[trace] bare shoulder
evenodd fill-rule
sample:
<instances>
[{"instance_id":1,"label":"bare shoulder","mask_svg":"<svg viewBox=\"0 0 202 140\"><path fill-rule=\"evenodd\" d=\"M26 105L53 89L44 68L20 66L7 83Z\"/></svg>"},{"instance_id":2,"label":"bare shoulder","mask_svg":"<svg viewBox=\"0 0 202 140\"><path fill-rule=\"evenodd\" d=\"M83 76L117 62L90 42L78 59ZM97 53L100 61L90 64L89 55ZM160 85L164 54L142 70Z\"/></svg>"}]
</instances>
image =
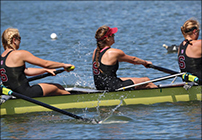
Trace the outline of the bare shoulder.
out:
<instances>
[{"instance_id":1,"label":"bare shoulder","mask_svg":"<svg viewBox=\"0 0 202 140\"><path fill-rule=\"evenodd\" d=\"M17 55L29 54L31 53L25 50L16 50L12 52L15 53Z\"/></svg>"},{"instance_id":2,"label":"bare shoulder","mask_svg":"<svg viewBox=\"0 0 202 140\"><path fill-rule=\"evenodd\" d=\"M27 62L31 62L36 60L38 58L36 57L31 53L29 51L23 50L17 50L14 55L16 56L14 57L18 57L17 58Z\"/></svg>"},{"instance_id":3,"label":"bare shoulder","mask_svg":"<svg viewBox=\"0 0 202 140\"><path fill-rule=\"evenodd\" d=\"M24 50L13 50L10 55L12 57L18 57L23 55L24 54Z\"/></svg>"},{"instance_id":4,"label":"bare shoulder","mask_svg":"<svg viewBox=\"0 0 202 140\"><path fill-rule=\"evenodd\" d=\"M192 49L197 50L195 51L200 50L201 50L201 40L194 40L193 43Z\"/></svg>"},{"instance_id":5,"label":"bare shoulder","mask_svg":"<svg viewBox=\"0 0 202 140\"><path fill-rule=\"evenodd\" d=\"M202 40L196 40L194 43L196 46L201 47L201 42Z\"/></svg>"},{"instance_id":6,"label":"bare shoulder","mask_svg":"<svg viewBox=\"0 0 202 140\"><path fill-rule=\"evenodd\" d=\"M190 43L194 44L189 46L191 47L188 47L187 52L186 52L188 56L193 57L198 57L196 58L201 57L202 53L201 42L201 40L195 40Z\"/></svg>"},{"instance_id":7,"label":"bare shoulder","mask_svg":"<svg viewBox=\"0 0 202 140\"><path fill-rule=\"evenodd\" d=\"M30 55L26 53L30 53L28 51L22 50L13 50L9 56L8 56L7 60L6 65L11 67L15 67L24 65L24 58L26 55L27 54L27 56L31 56Z\"/></svg>"},{"instance_id":8,"label":"bare shoulder","mask_svg":"<svg viewBox=\"0 0 202 140\"><path fill-rule=\"evenodd\" d=\"M111 54L124 55L125 54L122 50L114 48L110 48L107 52Z\"/></svg>"}]
</instances>

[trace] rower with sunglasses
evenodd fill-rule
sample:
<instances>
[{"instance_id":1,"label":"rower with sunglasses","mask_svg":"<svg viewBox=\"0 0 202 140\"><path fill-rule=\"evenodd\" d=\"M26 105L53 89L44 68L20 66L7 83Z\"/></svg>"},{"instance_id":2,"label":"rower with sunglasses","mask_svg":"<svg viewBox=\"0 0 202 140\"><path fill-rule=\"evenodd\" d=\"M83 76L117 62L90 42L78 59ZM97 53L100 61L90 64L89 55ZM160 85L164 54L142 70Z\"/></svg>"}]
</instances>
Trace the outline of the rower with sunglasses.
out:
<instances>
[{"instance_id":1,"label":"rower with sunglasses","mask_svg":"<svg viewBox=\"0 0 202 140\"><path fill-rule=\"evenodd\" d=\"M200 30L200 24L197 20L192 18L186 21L181 28L182 35L184 36L184 40L182 42L179 47L178 54L178 62L181 72L188 72L195 76L196 76L200 79L202 79L202 54L201 39L198 39ZM202 84L201 81L200 84Z\"/></svg>"},{"instance_id":2,"label":"rower with sunglasses","mask_svg":"<svg viewBox=\"0 0 202 140\"><path fill-rule=\"evenodd\" d=\"M1 54L1 82L2 80L4 86L14 91L15 92L25 95L29 97L36 97L50 95L51 95L71 94L63 88L60 84L52 83L41 83L33 85L30 85L28 80L26 76L33 76L45 73L46 72L50 73L55 76L55 68L59 68L63 67L67 72L72 71L67 69L72 66L74 65L62 63L47 60L41 59L35 56L29 52L25 50L18 50L21 42L21 38L18 29L12 28L8 28L3 32L2 37L2 44L4 48L5 51ZM44 68L27 68L25 64L25 62L42 67Z\"/></svg>"},{"instance_id":3,"label":"rower with sunglasses","mask_svg":"<svg viewBox=\"0 0 202 140\"><path fill-rule=\"evenodd\" d=\"M113 91L119 88L139 83L151 80L147 77L135 78L137 77L123 77L119 78L116 73L119 67L119 62L127 62L136 65L144 65L145 67L149 64L152 64L152 62L143 60L137 57L133 56L126 55L123 51L119 49L111 48L111 47L115 42L114 38L114 34L119 30L115 27L116 28L111 28L105 25L99 27L96 32L95 37L97 41L97 47L94 51L92 58L93 64L92 62L92 67L95 85L98 90L104 90ZM136 86L135 89L142 88L153 88L157 87L154 83L149 83L144 85L138 86Z\"/></svg>"}]
</instances>

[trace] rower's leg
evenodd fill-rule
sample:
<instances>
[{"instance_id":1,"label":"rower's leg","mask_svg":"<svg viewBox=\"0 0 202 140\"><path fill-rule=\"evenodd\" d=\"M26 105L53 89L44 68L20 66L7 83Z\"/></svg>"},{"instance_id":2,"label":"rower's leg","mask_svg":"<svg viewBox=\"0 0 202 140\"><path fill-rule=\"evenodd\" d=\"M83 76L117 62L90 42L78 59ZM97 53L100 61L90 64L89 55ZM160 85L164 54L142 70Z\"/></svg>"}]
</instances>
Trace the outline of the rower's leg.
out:
<instances>
[{"instance_id":1,"label":"rower's leg","mask_svg":"<svg viewBox=\"0 0 202 140\"><path fill-rule=\"evenodd\" d=\"M131 79L132 80L134 84L136 84L148 81L151 80L147 77L143 77L139 78L133 77L129 77L131 78L121 78L122 80L126 80ZM150 82L152 83L149 83L142 85L134 87L135 89L146 88L157 88L157 87L154 83Z\"/></svg>"},{"instance_id":2,"label":"rower's leg","mask_svg":"<svg viewBox=\"0 0 202 140\"><path fill-rule=\"evenodd\" d=\"M152 82L147 84L141 85L136 87L135 89L144 88L157 88L157 86L153 83ZM149 81L151 80L147 77L142 77L140 78L135 78L133 79L135 83L135 84L144 82Z\"/></svg>"},{"instance_id":3,"label":"rower's leg","mask_svg":"<svg viewBox=\"0 0 202 140\"><path fill-rule=\"evenodd\" d=\"M43 96L50 95L57 95L70 94L70 92L66 91L63 86L59 85L61 84L49 83L41 83L39 84L42 88L43 92Z\"/></svg>"}]
</instances>

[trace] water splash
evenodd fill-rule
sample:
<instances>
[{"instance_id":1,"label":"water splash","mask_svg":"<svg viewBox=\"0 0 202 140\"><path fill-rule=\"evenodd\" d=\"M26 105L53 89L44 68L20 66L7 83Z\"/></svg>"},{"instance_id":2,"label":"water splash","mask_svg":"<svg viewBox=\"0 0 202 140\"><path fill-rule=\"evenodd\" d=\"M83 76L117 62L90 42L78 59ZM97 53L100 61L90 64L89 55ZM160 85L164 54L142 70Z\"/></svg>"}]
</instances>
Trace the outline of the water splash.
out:
<instances>
[{"instance_id":1,"label":"water splash","mask_svg":"<svg viewBox=\"0 0 202 140\"><path fill-rule=\"evenodd\" d=\"M96 109L98 115L98 119L101 120L101 114L99 110L99 106L100 100L102 97L105 97L105 94L108 92L104 91L103 94L99 95L98 99L96 100L98 100L97 104Z\"/></svg>"},{"instance_id":2,"label":"water splash","mask_svg":"<svg viewBox=\"0 0 202 140\"><path fill-rule=\"evenodd\" d=\"M120 99L120 103L113 109L111 111L109 114L109 116L105 118L102 122L106 121L107 119L111 117L116 110L120 107L123 101L122 97L123 99L123 96L122 96L118 99Z\"/></svg>"},{"instance_id":3,"label":"water splash","mask_svg":"<svg viewBox=\"0 0 202 140\"><path fill-rule=\"evenodd\" d=\"M123 102L123 100L127 98L127 96L124 97L123 95L119 98L120 102L115 108L111 110L109 114L106 118L102 120L100 119L102 121L99 121L99 124L104 124L119 123L127 123L132 120L133 120L132 118L122 115L113 115L116 110L120 107ZM102 95L104 95L103 93ZM100 117L100 114L99 115Z\"/></svg>"}]
</instances>

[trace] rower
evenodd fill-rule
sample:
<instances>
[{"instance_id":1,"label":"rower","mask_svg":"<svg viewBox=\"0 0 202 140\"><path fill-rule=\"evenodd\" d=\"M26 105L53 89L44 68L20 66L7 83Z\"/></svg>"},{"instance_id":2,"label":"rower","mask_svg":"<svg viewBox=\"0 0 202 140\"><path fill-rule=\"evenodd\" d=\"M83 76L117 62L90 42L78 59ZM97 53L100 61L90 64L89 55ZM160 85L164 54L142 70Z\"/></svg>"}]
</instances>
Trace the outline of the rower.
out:
<instances>
[{"instance_id":1,"label":"rower","mask_svg":"<svg viewBox=\"0 0 202 140\"><path fill-rule=\"evenodd\" d=\"M1 80L4 86L14 91L27 96L30 97L35 97L53 95L71 94L67 91L66 91L62 85L55 83L40 83L32 85L31 86L26 76L34 76L48 72L49 73L53 76L57 74L54 73L56 68L62 68L66 71L69 72L74 69L68 69L75 66L75 65L58 62L46 60L37 57L25 50L19 50L20 45L21 41L21 37L19 32L18 29L12 28L8 28L3 32L2 37L2 44L4 48L4 52L1 55ZM28 68L26 67L26 63L27 63L38 66L43 68Z\"/></svg>"},{"instance_id":2,"label":"rower","mask_svg":"<svg viewBox=\"0 0 202 140\"><path fill-rule=\"evenodd\" d=\"M179 47L178 54L178 62L181 72L188 72L195 76L196 76L200 79L202 79L202 54L201 41L200 39L198 40L200 29L200 25L198 21L194 19L190 19L186 21L181 28L181 31L184 37L184 39L180 45ZM200 86L202 84L200 80L199 81Z\"/></svg>"}]
</instances>

